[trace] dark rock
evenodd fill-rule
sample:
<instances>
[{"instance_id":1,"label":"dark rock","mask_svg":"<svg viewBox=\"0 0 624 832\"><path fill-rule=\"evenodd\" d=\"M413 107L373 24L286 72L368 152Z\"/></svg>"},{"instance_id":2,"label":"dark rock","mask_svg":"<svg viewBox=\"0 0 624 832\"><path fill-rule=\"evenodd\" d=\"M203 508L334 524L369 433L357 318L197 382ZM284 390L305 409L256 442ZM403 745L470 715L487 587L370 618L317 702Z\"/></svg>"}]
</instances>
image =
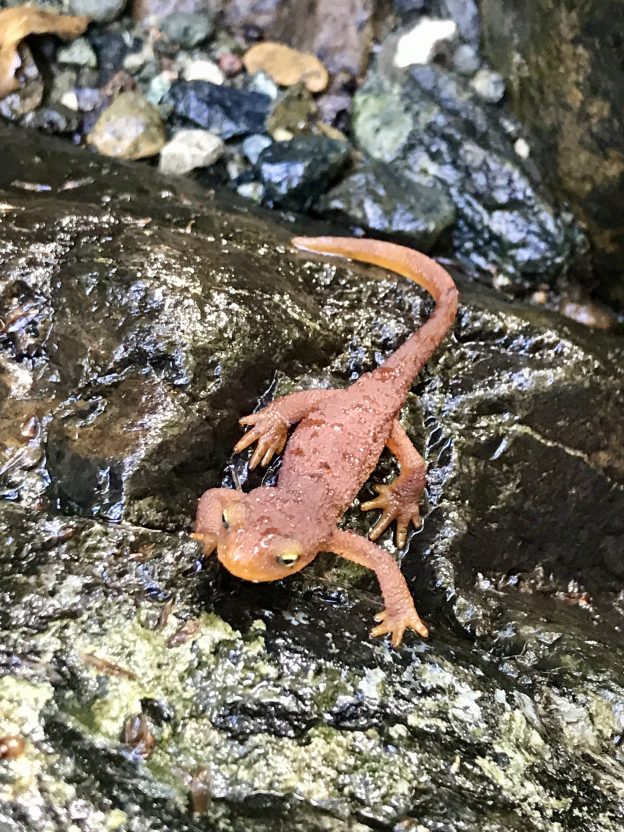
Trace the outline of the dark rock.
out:
<instances>
[{"instance_id":1,"label":"dark rock","mask_svg":"<svg viewBox=\"0 0 624 832\"><path fill-rule=\"evenodd\" d=\"M135 38L128 41L123 32L95 27L90 27L86 35L97 56L99 86L103 86L122 69L124 59L129 52L137 51L141 46L140 40Z\"/></svg>"},{"instance_id":2,"label":"dark rock","mask_svg":"<svg viewBox=\"0 0 624 832\"><path fill-rule=\"evenodd\" d=\"M391 166L378 162L367 165L344 179L316 203L315 209L321 216L349 223L368 230L403 239L415 247L426 251L430 249L443 232L452 225L455 219L455 207L446 190L433 178L419 182L407 183L394 173Z\"/></svg>"},{"instance_id":3,"label":"dark rock","mask_svg":"<svg viewBox=\"0 0 624 832\"><path fill-rule=\"evenodd\" d=\"M380 70L372 73L354 100L354 134L359 145L372 156L391 165L407 186L422 173L432 176L447 188L455 205L457 218L452 234L455 253L467 265L504 275L520 287L555 279L573 264L584 247L583 237L571 219L557 213L539 183L539 175L533 166L515 153L512 138L500 127L500 111L480 101L464 81L435 65L412 66L394 79Z\"/></svg>"},{"instance_id":4,"label":"dark rock","mask_svg":"<svg viewBox=\"0 0 624 832\"><path fill-rule=\"evenodd\" d=\"M259 175L266 189L266 201L273 205L286 207L300 211L306 211L319 196L327 190L348 161L350 149L346 143L321 136L303 135L286 142L274 142L260 153L256 166Z\"/></svg>"},{"instance_id":5,"label":"dark rock","mask_svg":"<svg viewBox=\"0 0 624 832\"><path fill-rule=\"evenodd\" d=\"M71 133L77 130L80 124L80 115L76 112L60 104L55 104L41 107L35 111L30 113L22 119L22 125L31 128L40 129L47 133L55 134L62 134Z\"/></svg>"},{"instance_id":6,"label":"dark rock","mask_svg":"<svg viewBox=\"0 0 624 832\"><path fill-rule=\"evenodd\" d=\"M566 201L589 230L596 268L593 276L586 271L586 280L590 286L597 286L603 296L624 306L624 279L622 268L624 249L624 216L621 209L624 193L624 87L622 83L622 26L624 19L622 6L604 0L587 4L571 4L557 0L530 0L526 3L485 0L482 4L485 49L494 66L505 76L513 108L527 130L534 156L543 175L559 198Z\"/></svg>"},{"instance_id":7,"label":"dark rock","mask_svg":"<svg viewBox=\"0 0 624 832\"><path fill-rule=\"evenodd\" d=\"M197 126L209 130L225 139L236 136L263 132L270 105L270 99L262 94L244 91L203 81L179 81L171 87L163 99L163 105L172 107L174 120L182 126Z\"/></svg>"},{"instance_id":8,"label":"dark rock","mask_svg":"<svg viewBox=\"0 0 624 832\"><path fill-rule=\"evenodd\" d=\"M175 12L164 19L161 25L162 30L170 40L178 44L185 49L192 49L207 40L212 34L214 27L212 18L205 14L195 14L187 12Z\"/></svg>"},{"instance_id":9,"label":"dark rock","mask_svg":"<svg viewBox=\"0 0 624 832\"><path fill-rule=\"evenodd\" d=\"M0 733L26 739L20 761L2 761L2 821L8 829L130 828L137 832L275 832L435 829L468 832L619 832L622 826L624 678L621 663L624 428L621 417L622 339L591 333L557 316L512 304L476 285L461 281L461 311L452 335L425 368L405 406L403 420L429 464L424 527L415 535L401 565L433 632L427 644L410 636L398 652L366 635L380 602L373 577L357 567L321 559L290 581L260 585L236 581L211 560L201 565L199 546L186 535L200 490L231 478L226 465L238 418L263 400L297 386L345 383L377 363L426 317L430 305L410 283L353 265L322 261L289 251L287 231L249 208L133 166L116 164L36 133L1 128L0 205L3 218L0 359ZM127 718L144 712L157 743L147 761L119 740ZM231 461L245 489L261 481L238 456ZM354 509L345 520L362 532L367 524ZM373 479L388 478L393 464L383 459ZM197 781L207 784L210 800L197 797Z\"/></svg>"}]
</instances>

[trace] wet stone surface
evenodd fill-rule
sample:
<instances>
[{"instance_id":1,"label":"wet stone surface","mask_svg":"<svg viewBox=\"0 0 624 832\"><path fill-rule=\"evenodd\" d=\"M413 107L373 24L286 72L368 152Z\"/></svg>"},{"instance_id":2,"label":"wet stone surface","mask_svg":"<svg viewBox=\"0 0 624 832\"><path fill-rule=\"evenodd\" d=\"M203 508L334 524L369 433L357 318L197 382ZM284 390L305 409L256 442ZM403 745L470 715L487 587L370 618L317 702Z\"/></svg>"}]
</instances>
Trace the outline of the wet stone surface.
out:
<instances>
[{"instance_id":1,"label":"wet stone surface","mask_svg":"<svg viewBox=\"0 0 624 832\"><path fill-rule=\"evenodd\" d=\"M479 99L466 81L441 67L434 65L413 66L401 72L389 66L390 56L382 55L376 70L370 71L365 84L355 96L353 126L356 143L374 158L388 163L407 189L411 180L423 175L433 177L448 190L456 208L457 220L452 231L453 251L467 266L505 275L511 282L523 287L539 281L552 281L570 266L585 247L582 235L570 218L556 213L540 187L540 177L534 167L520 158L514 150L514 125L502 119L498 108Z\"/></svg>"},{"instance_id":2,"label":"wet stone surface","mask_svg":"<svg viewBox=\"0 0 624 832\"><path fill-rule=\"evenodd\" d=\"M13 738L0 762L0 819L8 831L81 829L182 830L429 830L481 832L614 832L622 827L624 675L622 665L624 468L622 342L518 305L462 280L460 314L452 336L417 380L403 414L403 422L426 458L429 470L423 529L413 536L401 564L432 634L427 643L410 636L398 652L366 635L381 601L371 574L323 556L290 582L253 586L230 577L188 537L198 493L223 481L232 486L232 464L245 489L261 481L230 453L238 418L263 400L297 387L345 383L375 365L424 320L431 306L413 286L378 271L311 260L288 249L293 224L281 226L251 209L131 165L102 160L45 137L0 128L4 159L0 174L0 320L0 737ZM345 521L362 531L366 524L355 506ZM393 465L384 457L374 478L387 479Z\"/></svg>"}]
</instances>

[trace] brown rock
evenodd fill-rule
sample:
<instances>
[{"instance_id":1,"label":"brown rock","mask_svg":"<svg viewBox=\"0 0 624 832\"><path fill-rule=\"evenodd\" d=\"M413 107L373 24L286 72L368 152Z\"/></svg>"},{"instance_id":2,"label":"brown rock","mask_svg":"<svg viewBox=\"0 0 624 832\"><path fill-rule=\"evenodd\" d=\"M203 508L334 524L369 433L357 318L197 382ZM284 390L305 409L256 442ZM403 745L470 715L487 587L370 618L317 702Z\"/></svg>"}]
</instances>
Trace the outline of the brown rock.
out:
<instances>
[{"instance_id":1,"label":"brown rock","mask_svg":"<svg viewBox=\"0 0 624 832\"><path fill-rule=\"evenodd\" d=\"M139 92L123 92L113 102L100 116L93 129L87 138L87 142L103 155L130 160L153 156L160 152L166 141L165 132L158 109L147 101Z\"/></svg>"},{"instance_id":2,"label":"brown rock","mask_svg":"<svg viewBox=\"0 0 624 832\"><path fill-rule=\"evenodd\" d=\"M247 26L252 25L260 29L265 38L283 43L302 51L308 51L318 56L331 75L343 71L358 77L365 68L372 40L372 17L374 4L373 0L289 0L228 0L225 11L227 26L235 32L243 34Z\"/></svg>"},{"instance_id":3,"label":"brown rock","mask_svg":"<svg viewBox=\"0 0 624 832\"><path fill-rule=\"evenodd\" d=\"M16 88L15 73L21 62L17 50L19 43L30 34L54 34L66 40L73 39L84 32L89 22L88 17L62 15L29 6L20 6L0 11L0 99Z\"/></svg>"},{"instance_id":4,"label":"brown rock","mask_svg":"<svg viewBox=\"0 0 624 832\"><path fill-rule=\"evenodd\" d=\"M302 81L310 92L320 92L326 88L329 80L327 71L320 61L311 53L298 51L283 44L272 42L263 42L252 46L243 57L244 64L248 72L252 74L261 71L273 79L278 84L287 88Z\"/></svg>"}]
</instances>

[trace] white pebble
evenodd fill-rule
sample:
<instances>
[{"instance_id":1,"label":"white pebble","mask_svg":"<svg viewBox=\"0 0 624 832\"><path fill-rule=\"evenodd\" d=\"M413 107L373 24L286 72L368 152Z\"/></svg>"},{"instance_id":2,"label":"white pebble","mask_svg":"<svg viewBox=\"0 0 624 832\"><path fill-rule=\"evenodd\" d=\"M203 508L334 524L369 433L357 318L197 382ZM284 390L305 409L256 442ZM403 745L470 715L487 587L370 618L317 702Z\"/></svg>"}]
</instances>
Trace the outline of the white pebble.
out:
<instances>
[{"instance_id":1,"label":"white pebble","mask_svg":"<svg viewBox=\"0 0 624 832\"><path fill-rule=\"evenodd\" d=\"M399 39L394 59L395 66L402 68L412 65L429 63L436 53L440 43L450 40L455 37L457 30L457 25L452 19L436 20L424 17L413 28Z\"/></svg>"},{"instance_id":2,"label":"white pebble","mask_svg":"<svg viewBox=\"0 0 624 832\"><path fill-rule=\"evenodd\" d=\"M224 77L223 73L217 64L207 59L200 59L189 62L185 67L183 73L184 79L188 81L206 81L214 84L221 85L224 81Z\"/></svg>"},{"instance_id":3,"label":"white pebble","mask_svg":"<svg viewBox=\"0 0 624 832\"><path fill-rule=\"evenodd\" d=\"M215 163L222 155L224 147L223 140L208 131L197 129L188 130L181 130L162 148L159 163L159 170L163 173L173 175L182 175L198 168L208 167Z\"/></svg>"}]
</instances>

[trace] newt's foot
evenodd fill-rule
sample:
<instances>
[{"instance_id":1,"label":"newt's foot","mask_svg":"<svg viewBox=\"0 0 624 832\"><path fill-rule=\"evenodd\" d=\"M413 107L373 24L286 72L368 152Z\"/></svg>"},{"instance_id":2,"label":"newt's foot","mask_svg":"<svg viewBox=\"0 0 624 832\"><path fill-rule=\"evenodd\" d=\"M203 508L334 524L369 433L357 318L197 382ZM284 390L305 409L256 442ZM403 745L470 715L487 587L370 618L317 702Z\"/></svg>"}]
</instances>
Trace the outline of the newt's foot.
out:
<instances>
[{"instance_id":1,"label":"newt's foot","mask_svg":"<svg viewBox=\"0 0 624 832\"><path fill-rule=\"evenodd\" d=\"M260 464L264 466L268 465L275 454L279 454L283 450L287 440L288 424L272 405L268 405L263 410L240 419L240 424L253 426L251 428L234 447L234 452L238 453L257 441L257 446L250 460L249 468L253 470Z\"/></svg>"},{"instance_id":2,"label":"newt's foot","mask_svg":"<svg viewBox=\"0 0 624 832\"><path fill-rule=\"evenodd\" d=\"M216 548L217 544L217 539L216 535L207 533L200 533L196 532L189 534L191 538L199 542L203 547L204 555L207 556L211 555Z\"/></svg>"},{"instance_id":3,"label":"newt's foot","mask_svg":"<svg viewBox=\"0 0 624 832\"><path fill-rule=\"evenodd\" d=\"M382 611L375 616L375 621L380 623L369 633L373 637L377 637L390 634L392 646L396 648L400 646L406 629L412 629L425 639L428 635L428 629L417 613L413 605L410 609L402 610L396 613L391 613L387 610Z\"/></svg>"},{"instance_id":4,"label":"newt's foot","mask_svg":"<svg viewBox=\"0 0 624 832\"><path fill-rule=\"evenodd\" d=\"M369 538L374 541L390 526L392 522L396 521L396 544L399 549L405 545L408 527L411 521L416 528L420 525L420 516L419 503L420 491L416 494L412 483L408 480L401 480L400 476L388 485L374 485L373 487L379 496L361 505L363 511L382 509L382 515L369 533Z\"/></svg>"}]
</instances>

